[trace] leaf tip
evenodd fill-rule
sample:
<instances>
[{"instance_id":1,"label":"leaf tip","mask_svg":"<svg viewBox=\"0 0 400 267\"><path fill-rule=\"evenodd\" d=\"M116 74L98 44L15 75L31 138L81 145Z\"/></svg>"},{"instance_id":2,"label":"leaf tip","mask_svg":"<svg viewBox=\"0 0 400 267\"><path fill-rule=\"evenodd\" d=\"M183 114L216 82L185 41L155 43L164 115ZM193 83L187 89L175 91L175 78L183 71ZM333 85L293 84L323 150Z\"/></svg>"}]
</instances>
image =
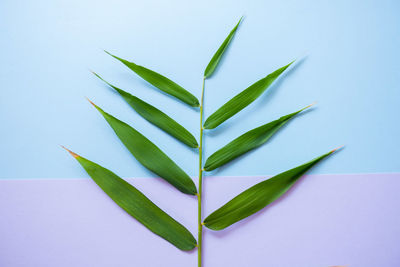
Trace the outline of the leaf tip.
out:
<instances>
[{"instance_id":1,"label":"leaf tip","mask_svg":"<svg viewBox=\"0 0 400 267\"><path fill-rule=\"evenodd\" d=\"M277 71L279 75L281 74L288 69L291 65L297 61L297 59L292 60L290 63L289 63L286 65L282 67L273 73L277 73Z\"/></svg>"},{"instance_id":2,"label":"leaf tip","mask_svg":"<svg viewBox=\"0 0 400 267\"><path fill-rule=\"evenodd\" d=\"M124 62L124 60L120 58L105 50L103 51L112 57L120 61Z\"/></svg>"},{"instance_id":3,"label":"leaf tip","mask_svg":"<svg viewBox=\"0 0 400 267\"><path fill-rule=\"evenodd\" d=\"M330 153L335 153L333 152L338 151L344 148L344 145L342 145L332 150L331 151Z\"/></svg>"},{"instance_id":4,"label":"leaf tip","mask_svg":"<svg viewBox=\"0 0 400 267\"><path fill-rule=\"evenodd\" d=\"M110 83L105 80L99 75L95 72L90 70L92 74L93 74L102 81L108 85L112 87L113 87Z\"/></svg>"},{"instance_id":5,"label":"leaf tip","mask_svg":"<svg viewBox=\"0 0 400 267\"><path fill-rule=\"evenodd\" d=\"M77 154L73 152L64 146L63 145L59 145L68 152L75 158L79 158L80 156Z\"/></svg>"},{"instance_id":6,"label":"leaf tip","mask_svg":"<svg viewBox=\"0 0 400 267\"><path fill-rule=\"evenodd\" d=\"M243 20L245 16L246 15L242 15L239 20L237 24L237 26L240 25Z\"/></svg>"},{"instance_id":7,"label":"leaf tip","mask_svg":"<svg viewBox=\"0 0 400 267\"><path fill-rule=\"evenodd\" d=\"M96 107L96 105L87 97L85 97L87 100L88 101L94 106Z\"/></svg>"},{"instance_id":8,"label":"leaf tip","mask_svg":"<svg viewBox=\"0 0 400 267\"><path fill-rule=\"evenodd\" d=\"M102 80L103 80L97 73L90 69L89 70L90 72L98 78Z\"/></svg>"},{"instance_id":9,"label":"leaf tip","mask_svg":"<svg viewBox=\"0 0 400 267\"><path fill-rule=\"evenodd\" d=\"M317 101L314 101L313 103L306 107L309 107L313 106L317 104Z\"/></svg>"},{"instance_id":10,"label":"leaf tip","mask_svg":"<svg viewBox=\"0 0 400 267\"><path fill-rule=\"evenodd\" d=\"M316 100L315 102L314 102L311 104L307 106L300 110L302 111L307 109L317 104Z\"/></svg>"}]
</instances>

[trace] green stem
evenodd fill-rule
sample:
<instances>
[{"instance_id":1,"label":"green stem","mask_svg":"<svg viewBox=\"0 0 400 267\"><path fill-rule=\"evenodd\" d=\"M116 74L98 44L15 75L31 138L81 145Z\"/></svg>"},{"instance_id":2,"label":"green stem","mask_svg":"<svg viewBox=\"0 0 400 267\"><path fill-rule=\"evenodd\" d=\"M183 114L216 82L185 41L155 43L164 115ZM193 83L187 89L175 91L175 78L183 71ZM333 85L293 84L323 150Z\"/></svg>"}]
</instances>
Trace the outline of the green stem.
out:
<instances>
[{"instance_id":1,"label":"green stem","mask_svg":"<svg viewBox=\"0 0 400 267\"><path fill-rule=\"evenodd\" d=\"M198 201L198 267L202 267L202 211L202 174L203 176L202 162L203 150L202 152L203 144L203 109L204 97L205 81L205 77L203 77L202 88L201 96L200 109L200 133L199 154L199 166L198 195L197 193Z\"/></svg>"}]
</instances>

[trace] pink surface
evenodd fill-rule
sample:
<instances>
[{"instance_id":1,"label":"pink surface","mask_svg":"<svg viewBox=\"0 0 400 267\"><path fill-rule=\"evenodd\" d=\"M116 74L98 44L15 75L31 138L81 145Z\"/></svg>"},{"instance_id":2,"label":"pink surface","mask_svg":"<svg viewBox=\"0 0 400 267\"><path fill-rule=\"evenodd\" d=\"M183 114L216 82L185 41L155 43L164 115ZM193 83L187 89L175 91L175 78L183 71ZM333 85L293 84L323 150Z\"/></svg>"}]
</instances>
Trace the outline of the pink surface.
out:
<instances>
[{"instance_id":1,"label":"pink surface","mask_svg":"<svg viewBox=\"0 0 400 267\"><path fill-rule=\"evenodd\" d=\"M311 175L304 178L284 198L257 214L221 232L205 231L204 246L204 267L238 266L305 267L320 267L337 265L371 267L400 267L400 223L399 202L400 174L355 174L349 175ZM119 208L89 179L77 179L55 180L0 180L0 267L63 267L123 267L127 266L150 267L162 266L185 267L196 266L196 252L182 252L150 232ZM138 178L129 180L157 204L196 234L196 199L180 193L159 179ZM255 177L206 177L205 182L205 214L209 214L241 191L263 179Z\"/></svg>"}]
</instances>

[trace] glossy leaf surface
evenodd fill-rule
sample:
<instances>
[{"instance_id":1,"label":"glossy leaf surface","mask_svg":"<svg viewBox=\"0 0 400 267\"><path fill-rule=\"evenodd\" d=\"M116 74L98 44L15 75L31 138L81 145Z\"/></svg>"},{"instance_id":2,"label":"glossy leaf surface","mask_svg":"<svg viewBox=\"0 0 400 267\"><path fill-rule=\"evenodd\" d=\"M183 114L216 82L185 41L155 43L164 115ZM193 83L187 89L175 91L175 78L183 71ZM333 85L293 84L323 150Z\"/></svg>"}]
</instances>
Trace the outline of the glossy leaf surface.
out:
<instances>
[{"instance_id":1,"label":"glossy leaf surface","mask_svg":"<svg viewBox=\"0 0 400 267\"><path fill-rule=\"evenodd\" d=\"M190 177L173 161L153 143L143 135L127 124L121 121L104 111L99 107L92 103L103 116L112 128L121 141L136 159L145 167L161 177L182 192L188 194L195 195L197 192L196 186Z\"/></svg>"},{"instance_id":2,"label":"glossy leaf surface","mask_svg":"<svg viewBox=\"0 0 400 267\"><path fill-rule=\"evenodd\" d=\"M119 93L130 106L145 119L154 125L158 127L190 147L197 148L198 144L195 138L191 133L178 123L170 117L155 107L133 95L119 88L114 86L101 78L98 74L94 73L95 75Z\"/></svg>"},{"instance_id":3,"label":"glossy leaf surface","mask_svg":"<svg viewBox=\"0 0 400 267\"><path fill-rule=\"evenodd\" d=\"M266 142L284 125L292 118L299 113L305 109L309 107L309 106L293 113L283 116L278 119L256 128L245 133L232 141L225 146L214 153L207 159L204 168L207 171L211 171L219 167L244 154L247 152L260 146Z\"/></svg>"},{"instance_id":4,"label":"glossy leaf surface","mask_svg":"<svg viewBox=\"0 0 400 267\"><path fill-rule=\"evenodd\" d=\"M204 124L204 129L214 129L222 123L246 107L259 97L290 65L294 62L292 62L287 65L278 69L272 73L261 79L231 99L211 115L207 119Z\"/></svg>"},{"instance_id":5,"label":"glossy leaf surface","mask_svg":"<svg viewBox=\"0 0 400 267\"><path fill-rule=\"evenodd\" d=\"M171 95L189 105L193 107L198 107L199 103L198 99L189 92L171 80L164 76L158 73L144 67L128 61L118 57L106 51L110 55L121 62L138 75L145 80L154 86L168 94Z\"/></svg>"},{"instance_id":6,"label":"glossy leaf surface","mask_svg":"<svg viewBox=\"0 0 400 267\"><path fill-rule=\"evenodd\" d=\"M204 73L204 77L207 78L211 76L214 72L218 65L226 49L234 36L239 25L242 20L243 16L236 25L231 31L219 48L213 56L206 68Z\"/></svg>"},{"instance_id":7,"label":"glossy leaf surface","mask_svg":"<svg viewBox=\"0 0 400 267\"><path fill-rule=\"evenodd\" d=\"M204 220L204 225L213 230L221 230L255 213L259 211L277 199L289 190L299 178L315 165L328 156L332 154L335 150L329 152L306 163L297 167L277 175L269 179L259 183L251 187L240 194L215 211Z\"/></svg>"},{"instance_id":8,"label":"glossy leaf surface","mask_svg":"<svg viewBox=\"0 0 400 267\"><path fill-rule=\"evenodd\" d=\"M185 251L194 249L197 243L197 242L191 233L182 225L175 220L162 210L142 193L133 186L109 170L74 153L68 150L71 154L81 165L98 186L118 205L134 218L141 223L151 231L163 238L178 248Z\"/></svg>"}]
</instances>

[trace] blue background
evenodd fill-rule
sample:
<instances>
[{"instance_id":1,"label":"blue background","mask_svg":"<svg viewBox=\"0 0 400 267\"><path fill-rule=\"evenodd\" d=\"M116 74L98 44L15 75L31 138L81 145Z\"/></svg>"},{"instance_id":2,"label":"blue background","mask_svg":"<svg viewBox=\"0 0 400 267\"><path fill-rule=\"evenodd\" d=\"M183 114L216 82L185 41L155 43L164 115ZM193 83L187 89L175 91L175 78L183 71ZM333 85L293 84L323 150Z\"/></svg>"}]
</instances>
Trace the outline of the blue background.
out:
<instances>
[{"instance_id":1,"label":"blue background","mask_svg":"<svg viewBox=\"0 0 400 267\"><path fill-rule=\"evenodd\" d=\"M342 144L346 145L345 149L313 171L316 173L400 172L400 160L398 155L400 130L398 120L399 110L400 1L234 1L77 1L21 1L1 0L0 5L0 41L1 61L0 66L1 178L71 178L86 177L84 171L59 147L59 143L123 176L154 176L136 161L123 146L97 111L85 99L85 95L110 113L127 122L152 140L191 175L197 174L197 154L150 124L134 112L125 102L90 73L92 69L114 84L159 107L198 136L198 112L162 94L102 51L104 49L161 73L175 81L197 96L200 96L202 73L211 57L242 14L245 18L217 73L206 83L205 118L234 95L267 74L296 58L304 58L253 104L213 132L208 132L205 139L206 156L243 132L317 101L316 108L295 119L266 145L211 174L214 175L258 175L273 174L299 164Z\"/></svg>"}]
</instances>

